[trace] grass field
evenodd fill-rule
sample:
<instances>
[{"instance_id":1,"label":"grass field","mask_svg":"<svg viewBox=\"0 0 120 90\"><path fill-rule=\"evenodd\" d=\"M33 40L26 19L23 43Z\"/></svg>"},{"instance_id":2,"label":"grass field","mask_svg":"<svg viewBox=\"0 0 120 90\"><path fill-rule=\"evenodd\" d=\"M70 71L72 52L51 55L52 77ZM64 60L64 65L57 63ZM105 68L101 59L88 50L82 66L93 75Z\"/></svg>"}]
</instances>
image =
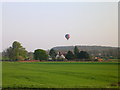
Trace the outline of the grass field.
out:
<instances>
[{"instance_id":1,"label":"grass field","mask_svg":"<svg viewBox=\"0 0 120 90\"><path fill-rule=\"evenodd\" d=\"M108 62L3 62L3 83L3 88L117 88L119 87L113 84L119 83L118 82L118 63Z\"/></svg>"}]
</instances>

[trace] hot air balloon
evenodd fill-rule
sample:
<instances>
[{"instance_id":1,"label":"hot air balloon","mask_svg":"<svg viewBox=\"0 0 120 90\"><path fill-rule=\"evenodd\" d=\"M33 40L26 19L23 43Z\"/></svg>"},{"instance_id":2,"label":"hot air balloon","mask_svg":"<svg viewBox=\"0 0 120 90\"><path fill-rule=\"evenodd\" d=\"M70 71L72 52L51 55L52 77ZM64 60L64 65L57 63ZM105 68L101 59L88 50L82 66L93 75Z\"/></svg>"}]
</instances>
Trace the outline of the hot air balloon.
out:
<instances>
[{"instance_id":1,"label":"hot air balloon","mask_svg":"<svg viewBox=\"0 0 120 90\"><path fill-rule=\"evenodd\" d=\"M67 40L71 37L70 36L69 34L66 34L65 37Z\"/></svg>"}]
</instances>

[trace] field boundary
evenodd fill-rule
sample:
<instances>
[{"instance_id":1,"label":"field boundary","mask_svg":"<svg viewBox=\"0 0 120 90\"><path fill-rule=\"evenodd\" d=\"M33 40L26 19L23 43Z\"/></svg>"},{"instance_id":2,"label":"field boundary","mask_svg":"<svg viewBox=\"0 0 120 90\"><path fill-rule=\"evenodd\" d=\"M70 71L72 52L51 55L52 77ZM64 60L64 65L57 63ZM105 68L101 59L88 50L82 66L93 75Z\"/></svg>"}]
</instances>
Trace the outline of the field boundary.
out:
<instances>
[{"instance_id":1,"label":"field boundary","mask_svg":"<svg viewBox=\"0 0 120 90\"><path fill-rule=\"evenodd\" d=\"M119 65L120 63L120 62L14 62L12 63L16 63L29 64L114 64Z\"/></svg>"}]
</instances>

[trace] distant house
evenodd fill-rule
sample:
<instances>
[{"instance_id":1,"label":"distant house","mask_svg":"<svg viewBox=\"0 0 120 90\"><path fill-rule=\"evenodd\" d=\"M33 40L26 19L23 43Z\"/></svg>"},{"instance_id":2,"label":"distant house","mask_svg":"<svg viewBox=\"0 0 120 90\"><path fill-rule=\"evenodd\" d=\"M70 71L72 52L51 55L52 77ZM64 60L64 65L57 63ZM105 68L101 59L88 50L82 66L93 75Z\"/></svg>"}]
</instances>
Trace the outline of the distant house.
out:
<instances>
[{"instance_id":1,"label":"distant house","mask_svg":"<svg viewBox=\"0 0 120 90\"><path fill-rule=\"evenodd\" d=\"M65 56L60 52L58 52L56 56L56 60L66 60Z\"/></svg>"}]
</instances>

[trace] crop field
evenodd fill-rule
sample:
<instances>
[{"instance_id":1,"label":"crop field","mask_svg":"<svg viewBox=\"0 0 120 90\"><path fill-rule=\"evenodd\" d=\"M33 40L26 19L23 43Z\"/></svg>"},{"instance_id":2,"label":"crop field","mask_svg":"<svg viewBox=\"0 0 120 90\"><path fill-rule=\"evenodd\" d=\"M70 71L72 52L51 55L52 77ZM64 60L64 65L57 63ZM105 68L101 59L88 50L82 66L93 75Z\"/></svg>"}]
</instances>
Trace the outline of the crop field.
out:
<instances>
[{"instance_id":1,"label":"crop field","mask_svg":"<svg viewBox=\"0 0 120 90\"><path fill-rule=\"evenodd\" d=\"M2 80L3 78L2 84L3 88L118 88L118 66L119 64L116 62L3 62L2 71L3 75Z\"/></svg>"}]
</instances>

